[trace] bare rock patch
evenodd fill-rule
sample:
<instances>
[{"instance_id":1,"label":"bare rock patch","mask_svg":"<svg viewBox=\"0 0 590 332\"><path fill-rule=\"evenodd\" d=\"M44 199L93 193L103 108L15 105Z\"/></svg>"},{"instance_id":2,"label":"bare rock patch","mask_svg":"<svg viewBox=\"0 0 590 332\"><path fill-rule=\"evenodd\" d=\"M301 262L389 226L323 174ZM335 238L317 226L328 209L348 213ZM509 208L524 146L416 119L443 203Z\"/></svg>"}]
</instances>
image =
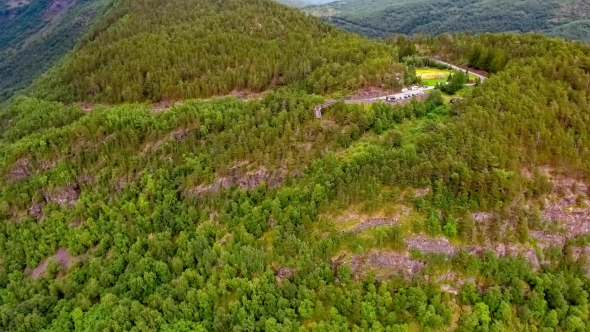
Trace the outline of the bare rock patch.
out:
<instances>
[{"instance_id":1,"label":"bare rock patch","mask_svg":"<svg viewBox=\"0 0 590 332\"><path fill-rule=\"evenodd\" d=\"M29 214L34 217L37 218L39 218L40 217L42 213L43 205L42 203L33 203L31 207L29 209Z\"/></svg>"},{"instance_id":2,"label":"bare rock patch","mask_svg":"<svg viewBox=\"0 0 590 332\"><path fill-rule=\"evenodd\" d=\"M555 246L564 247L566 240L566 236L562 234L556 233L552 233L544 231L531 231L530 236L538 241L539 247L546 249L550 247Z\"/></svg>"},{"instance_id":3,"label":"bare rock patch","mask_svg":"<svg viewBox=\"0 0 590 332\"><path fill-rule=\"evenodd\" d=\"M50 261L54 261L60 264L60 265L63 270L67 270L72 264L77 262L81 260L85 257L84 255L76 256L71 256L68 251L65 247L60 247L54 255L47 258L40 263L36 268L32 269L27 268L27 271L33 279L39 278L41 276L47 271L47 268Z\"/></svg>"},{"instance_id":4,"label":"bare rock patch","mask_svg":"<svg viewBox=\"0 0 590 332\"><path fill-rule=\"evenodd\" d=\"M71 207L75 204L78 199L80 192L78 185L74 185L63 187L54 188L53 190L49 191L43 191L43 195L47 202L53 202L59 205L64 206Z\"/></svg>"},{"instance_id":5,"label":"bare rock patch","mask_svg":"<svg viewBox=\"0 0 590 332\"><path fill-rule=\"evenodd\" d=\"M590 232L590 209L587 195L588 189L586 184L575 179L563 176L554 176L550 179L554 187L554 192L545 199L545 207L542 212L541 218L547 222L556 222L566 229L567 238Z\"/></svg>"},{"instance_id":6,"label":"bare rock patch","mask_svg":"<svg viewBox=\"0 0 590 332\"><path fill-rule=\"evenodd\" d=\"M400 273L406 277L411 277L418 274L423 269L425 265L423 262L409 258L406 254L393 251L387 251L374 249L367 253L353 256L350 265L357 279L368 272L372 271L375 272L378 278L383 279Z\"/></svg>"},{"instance_id":7,"label":"bare rock patch","mask_svg":"<svg viewBox=\"0 0 590 332\"><path fill-rule=\"evenodd\" d=\"M286 267L282 267L275 270L275 276L281 279L291 279L294 277L295 271L294 269Z\"/></svg>"},{"instance_id":8,"label":"bare rock patch","mask_svg":"<svg viewBox=\"0 0 590 332\"><path fill-rule=\"evenodd\" d=\"M20 159L11 166L6 176L8 181L16 181L28 178L31 174L31 165L28 159Z\"/></svg>"},{"instance_id":9,"label":"bare rock patch","mask_svg":"<svg viewBox=\"0 0 590 332\"><path fill-rule=\"evenodd\" d=\"M428 188L419 188L414 190L414 198L416 198L424 196L430 193L430 187L426 187Z\"/></svg>"},{"instance_id":10,"label":"bare rock patch","mask_svg":"<svg viewBox=\"0 0 590 332\"><path fill-rule=\"evenodd\" d=\"M447 238L441 237L432 238L424 236L415 237L404 239L405 244L406 243L408 250L418 250L423 253L432 254L444 254L448 256L452 256L458 252L459 248L451 244Z\"/></svg>"},{"instance_id":11,"label":"bare rock patch","mask_svg":"<svg viewBox=\"0 0 590 332\"><path fill-rule=\"evenodd\" d=\"M284 175L280 173L270 173L263 167L262 167L256 171L241 175L239 171L236 171L228 176L216 179L212 184L203 184L187 191L192 195L199 196L210 193L214 193L226 188L236 185L241 189L251 190L265 181L270 188L276 188L284 181Z\"/></svg>"},{"instance_id":12,"label":"bare rock patch","mask_svg":"<svg viewBox=\"0 0 590 332\"><path fill-rule=\"evenodd\" d=\"M378 226L392 226L397 224L398 222L398 218L392 217L394 218L390 218L386 217L387 218L372 218L360 223L353 227L351 231L356 234L361 232L369 228L377 227Z\"/></svg>"},{"instance_id":13,"label":"bare rock patch","mask_svg":"<svg viewBox=\"0 0 590 332\"><path fill-rule=\"evenodd\" d=\"M492 219L494 215L492 214L494 213L486 212L475 212L477 213L472 213L471 216L472 217L474 221L481 223L486 223Z\"/></svg>"}]
</instances>

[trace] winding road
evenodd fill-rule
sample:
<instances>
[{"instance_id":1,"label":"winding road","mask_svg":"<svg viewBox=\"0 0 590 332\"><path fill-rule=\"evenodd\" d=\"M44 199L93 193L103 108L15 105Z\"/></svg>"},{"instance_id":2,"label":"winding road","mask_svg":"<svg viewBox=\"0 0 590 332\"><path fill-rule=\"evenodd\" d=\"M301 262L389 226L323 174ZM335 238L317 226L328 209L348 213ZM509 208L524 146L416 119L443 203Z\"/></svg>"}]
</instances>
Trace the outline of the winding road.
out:
<instances>
[{"instance_id":1,"label":"winding road","mask_svg":"<svg viewBox=\"0 0 590 332\"><path fill-rule=\"evenodd\" d=\"M356 100L345 100L344 103L363 103L367 102L372 103L381 100L395 100L402 101L408 96L411 98L417 96L423 95L426 90L430 90L435 87L427 87L423 88L421 87L416 90L412 90L396 94L364 99ZM468 70L438 59L430 58L435 62L442 64L456 70L460 70L463 71L467 70L468 74L472 74L479 78L483 82L487 77L483 75ZM321 118L321 113L322 109L330 106L336 102L335 100L330 100L325 103L315 107L315 115L317 118Z\"/></svg>"}]
</instances>

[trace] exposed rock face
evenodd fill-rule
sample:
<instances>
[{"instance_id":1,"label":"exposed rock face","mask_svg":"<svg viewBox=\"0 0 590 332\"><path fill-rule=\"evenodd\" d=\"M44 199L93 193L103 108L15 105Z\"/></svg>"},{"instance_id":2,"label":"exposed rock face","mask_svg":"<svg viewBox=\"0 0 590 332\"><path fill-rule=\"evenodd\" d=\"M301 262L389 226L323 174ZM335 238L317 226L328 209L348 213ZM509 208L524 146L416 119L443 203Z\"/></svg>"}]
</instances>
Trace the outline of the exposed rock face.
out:
<instances>
[{"instance_id":1,"label":"exposed rock face","mask_svg":"<svg viewBox=\"0 0 590 332\"><path fill-rule=\"evenodd\" d=\"M501 258L506 257L516 257L521 256L527 261L536 269L540 268L540 263L537 257L536 249L523 247L515 244L511 244L497 243L498 244L487 246L483 246L477 245L469 246L465 247L466 251L470 253L478 256L482 256L485 252L490 251L495 253L497 257Z\"/></svg>"},{"instance_id":2,"label":"exposed rock face","mask_svg":"<svg viewBox=\"0 0 590 332\"><path fill-rule=\"evenodd\" d=\"M575 207L576 201L576 197L568 196L556 203L546 202L546 209L543 211L542 216L543 220L550 222L557 222L565 226L568 237L572 237L581 234L590 232L590 209L586 207L586 208Z\"/></svg>"},{"instance_id":3,"label":"exposed rock face","mask_svg":"<svg viewBox=\"0 0 590 332\"><path fill-rule=\"evenodd\" d=\"M380 279L387 278L400 273L408 278L417 274L424 268L425 263L410 258L408 254L399 252L374 249L366 254L354 255L349 262L356 278L360 278L367 273L372 271L377 273L376 277ZM534 249L512 244L499 243L492 245L476 245L460 247L472 255L482 256L486 252L493 252L498 257L516 257L520 256L531 264L534 269L539 269L541 264ZM450 257L457 254L461 248L451 244L445 237L430 238L420 235L405 239L409 250L418 250L423 253L430 254L443 254ZM453 274L443 281L448 283L448 291L454 294L465 281ZM338 266L348 259L343 254L338 257L332 259L332 270L336 271ZM585 255L590 258L590 246L586 248L581 248L573 254L578 256Z\"/></svg>"},{"instance_id":4,"label":"exposed rock face","mask_svg":"<svg viewBox=\"0 0 590 332\"><path fill-rule=\"evenodd\" d=\"M48 9L48 11L53 14L56 14L61 12L65 10L71 6L76 0L54 0L49 4Z\"/></svg>"},{"instance_id":5,"label":"exposed rock face","mask_svg":"<svg viewBox=\"0 0 590 332\"><path fill-rule=\"evenodd\" d=\"M43 275L47 270L48 265L51 259L52 260L60 264L62 269L66 270L70 267L72 263L78 262L84 258L84 255L78 256L71 256L65 247L60 247L54 255L49 257L41 262L36 268L27 270L31 277L35 279Z\"/></svg>"},{"instance_id":6,"label":"exposed rock face","mask_svg":"<svg viewBox=\"0 0 590 332\"><path fill-rule=\"evenodd\" d=\"M443 237L431 238L423 236L419 236L405 239L404 240L409 250L418 250L423 253L440 253L444 254L448 256L452 256L458 252L458 248L450 243L448 239Z\"/></svg>"},{"instance_id":7,"label":"exposed rock face","mask_svg":"<svg viewBox=\"0 0 590 332\"><path fill-rule=\"evenodd\" d=\"M545 249L554 246L564 247L566 240L566 236L562 234L545 232L546 231L531 231L530 234L531 237L536 239L540 248Z\"/></svg>"},{"instance_id":8,"label":"exposed rock face","mask_svg":"<svg viewBox=\"0 0 590 332\"><path fill-rule=\"evenodd\" d=\"M38 217L41 216L43 207L43 204L41 203L33 203L31 207L29 209L29 214L36 218L40 218Z\"/></svg>"},{"instance_id":9,"label":"exposed rock face","mask_svg":"<svg viewBox=\"0 0 590 332\"><path fill-rule=\"evenodd\" d=\"M545 200L545 208L542 213L542 219L547 222L556 222L565 228L567 237L573 237L577 235L590 232L590 211L588 197L588 188L586 184L575 179L562 176L554 176L550 179L553 184L555 193L561 192L564 197L559 197L555 194L550 195Z\"/></svg>"},{"instance_id":10,"label":"exposed rock face","mask_svg":"<svg viewBox=\"0 0 590 332\"><path fill-rule=\"evenodd\" d=\"M415 189L414 193L414 197L416 198L421 197L426 195L430 192L430 188L428 187L426 188Z\"/></svg>"},{"instance_id":11,"label":"exposed rock face","mask_svg":"<svg viewBox=\"0 0 590 332\"><path fill-rule=\"evenodd\" d=\"M488 212L477 212L471 214L472 218L477 222L484 223L492 219L493 218L493 214Z\"/></svg>"},{"instance_id":12,"label":"exposed rock face","mask_svg":"<svg viewBox=\"0 0 590 332\"><path fill-rule=\"evenodd\" d=\"M528 248L520 247L514 244L497 244L494 248L496 253L499 257L503 257L510 256L514 257L521 256L533 265L533 267L537 269L540 268L540 264L537 258L536 251L532 248Z\"/></svg>"},{"instance_id":13,"label":"exposed rock face","mask_svg":"<svg viewBox=\"0 0 590 332\"><path fill-rule=\"evenodd\" d=\"M359 233L369 228L386 225L388 226L392 226L397 224L397 218L373 218L365 221L353 227L352 232L355 233Z\"/></svg>"},{"instance_id":14,"label":"exposed rock face","mask_svg":"<svg viewBox=\"0 0 590 332\"><path fill-rule=\"evenodd\" d=\"M50 192L48 191L44 191L43 194L47 202L53 202L58 204L62 206L66 206L71 207L75 204L79 196L80 190L76 184L72 186L62 187L56 188Z\"/></svg>"},{"instance_id":15,"label":"exposed rock face","mask_svg":"<svg viewBox=\"0 0 590 332\"><path fill-rule=\"evenodd\" d=\"M26 159L20 159L13 165L9 171L6 176L8 181L15 181L25 179L29 177L31 173L31 167L30 162Z\"/></svg>"},{"instance_id":16,"label":"exposed rock face","mask_svg":"<svg viewBox=\"0 0 590 332\"><path fill-rule=\"evenodd\" d=\"M259 170L241 175L239 171L234 170L233 173L229 176L216 179L213 184L207 185L203 184L190 190L189 193L196 196L200 196L209 193L214 193L237 184L239 188L248 190L254 188L265 181L270 188L276 188L283 182L284 178L283 174L274 173L270 173L263 167L259 169Z\"/></svg>"},{"instance_id":17,"label":"exposed rock face","mask_svg":"<svg viewBox=\"0 0 590 332\"><path fill-rule=\"evenodd\" d=\"M285 267L283 267L276 270L275 271L275 276L282 279L291 279L293 278L295 273L294 269L289 268Z\"/></svg>"},{"instance_id":18,"label":"exposed rock face","mask_svg":"<svg viewBox=\"0 0 590 332\"><path fill-rule=\"evenodd\" d=\"M385 278L400 273L406 277L410 277L419 273L425 265L424 263L410 258L404 254L392 251L373 250L368 253L360 255L355 255L350 263L351 268L354 272L355 277L359 278L364 272L369 271L379 270L378 278Z\"/></svg>"},{"instance_id":19,"label":"exposed rock face","mask_svg":"<svg viewBox=\"0 0 590 332\"><path fill-rule=\"evenodd\" d=\"M351 232L357 234L362 232L368 229L380 226L395 226L405 217L410 213L411 209L404 205L395 205L392 213L383 211L368 215L363 214L353 209L346 211L336 216L330 215L326 217L337 223L346 223L346 228L342 232ZM351 225L352 222L358 222L357 224Z\"/></svg>"}]
</instances>

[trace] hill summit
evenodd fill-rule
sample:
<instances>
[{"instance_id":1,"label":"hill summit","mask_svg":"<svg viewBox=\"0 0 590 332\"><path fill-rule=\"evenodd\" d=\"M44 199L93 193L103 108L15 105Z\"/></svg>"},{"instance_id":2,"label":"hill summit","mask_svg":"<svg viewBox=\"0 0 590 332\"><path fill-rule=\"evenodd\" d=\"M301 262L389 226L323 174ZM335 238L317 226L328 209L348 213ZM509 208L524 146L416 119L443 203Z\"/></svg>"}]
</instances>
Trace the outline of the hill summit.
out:
<instances>
[{"instance_id":1,"label":"hill summit","mask_svg":"<svg viewBox=\"0 0 590 332\"><path fill-rule=\"evenodd\" d=\"M115 5L77 46L75 51L64 59L37 83L32 90L37 95L61 101L84 101L113 103L124 102L174 100L228 94L232 92L259 92L273 87L297 82L302 83L312 92L329 93L336 88L355 88L365 84L399 84L400 76L392 75L402 71L404 67L397 64L397 54L394 46L365 40L330 27L319 20L294 9L269 0L188 1L124 0Z\"/></svg>"}]
</instances>

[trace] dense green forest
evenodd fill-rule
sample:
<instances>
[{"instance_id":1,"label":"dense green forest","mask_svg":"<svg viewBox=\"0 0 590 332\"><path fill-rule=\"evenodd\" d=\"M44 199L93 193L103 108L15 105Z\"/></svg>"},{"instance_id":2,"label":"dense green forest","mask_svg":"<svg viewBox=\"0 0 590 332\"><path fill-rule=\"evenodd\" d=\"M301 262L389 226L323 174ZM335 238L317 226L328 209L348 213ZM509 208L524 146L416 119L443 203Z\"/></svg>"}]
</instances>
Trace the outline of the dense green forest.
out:
<instances>
[{"instance_id":1,"label":"dense green forest","mask_svg":"<svg viewBox=\"0 0 590 332\"><path fill-rule=\"evenodd\" d=\"M427 34L454 33L468 31L476 33L509 31L528 32L534 31L576 40L590 41L590 4L585 0L463 0L459 1L449 0L420 0L416 1L400 0L343 0L326 4L306 7L305 11L324 18L330 22L345 29L371 37L386 37L396 34Z\"/></svg>"},{"instance_id":2,"label":"dense green forest","mask_svg":"<svg viewBox=\"0 0 590 332\"><path fill-rule=\"evenodd\" d=\"M78 39L86 30L102 13L109 4L108 0L83 0L75 1L53 0L39 0L25 1L3 0L0 4L0 65L0 101L7 99L17 91L29 85L33 79L46 70L72 48Z\"/></svg>"},{"instance_id":3,"label":"dense green forest","mask_svg":"<svg viewBox=\"0 0 590 332\"><path fill-rule=\"evenodd\" d=\"M145 101L165 101L230 94L251 94L284 85L297 84L314 93L327 94L351 91L366 85L400 88L408 75L404 71L405 67L398 65L398 57L394 47L384 43L369 41L333 28L292 8L271 1L255 0L238 0L213 2L199 0L189 1L121 0L81 42L76 51L65 58L37 82L31 90L33 95L60 101L82 101L106 103Z\"/></svg>"},{"instance_id":4,"label":"dense green forest","mask_svg":"<svg viewBox=\"0 0 590 332\"><path fill-rule=\"evenodd\" d=\"M122 0L114 2L68 54L24 92L0 105L0 331L363 331L386 332L421 331L590 331L590 191L590 45L534 34L454 34L402 36L374 42L339 30L294 9L267 0L189 1ZM465 87L470 76L456 70L425 97L394 104L378 101L367 104L347 97L367 90L392 91L419 82L417 67L436 66L435 58L487 72L487 79ZM315 106L326 103L320 118L316 118ZM150 103L176 101L165 108ZM574 1L571 8L585 8Z\"/></svg>"},{"instance_id":5,"label":"dense green forest","mask_svg":"<svg viewBox=\"0 0 590 332\"><path fill-rule=\"evenodd\" d=\"M83 112L78 106L34 98L18 97L0 110L0 329L10 331L63 331L84 330L135 331L430 331L455 329L461 331L583 331L590 328L586 247L590 242L574 215L585 215L589 204L585 182L590 174L589 47L536 35L489 34L423 37L412 47L401 37L387 44L408 58L428 54L489 70L490 78L464 92L460 101L449 105L437 90L423 100L396 106L380 102L370 106L337 102L316 119L312 109L325 99L296 84L274 90L248 102L231 97L208 100L190 100L159 113L142 104L125 104ZM554 219L544 217L572 195L573 199ZM368 226L362 216L381 215Z\"/></svg>"}]
</instances>

